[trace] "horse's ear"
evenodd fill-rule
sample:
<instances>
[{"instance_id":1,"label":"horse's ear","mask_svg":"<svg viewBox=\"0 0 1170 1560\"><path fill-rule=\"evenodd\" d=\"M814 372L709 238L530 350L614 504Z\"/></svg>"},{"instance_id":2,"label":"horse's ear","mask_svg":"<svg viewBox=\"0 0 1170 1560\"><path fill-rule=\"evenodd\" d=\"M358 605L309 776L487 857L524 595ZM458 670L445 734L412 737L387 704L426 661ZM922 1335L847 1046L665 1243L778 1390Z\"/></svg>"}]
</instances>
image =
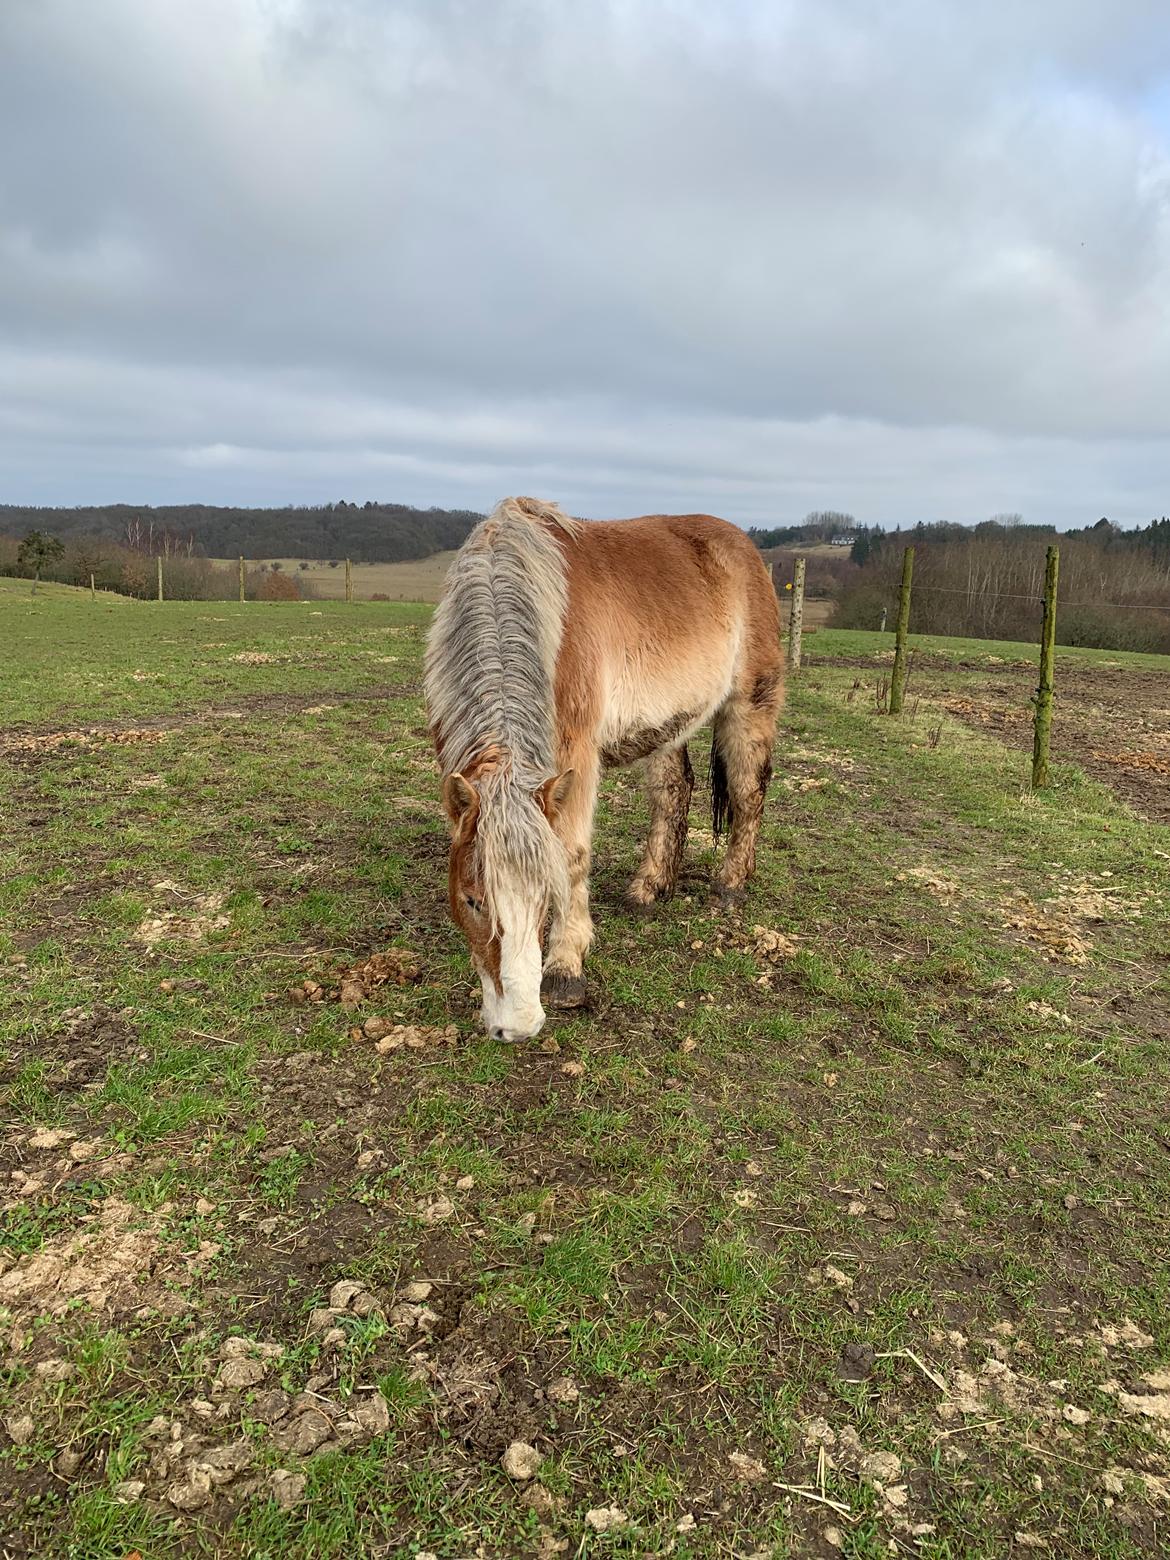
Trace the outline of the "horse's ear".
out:
<instances>
[{"instance_id":1,"label":"horse's ear","mask_svg":"<svg viewBox=\"0 0 1170 1560\"><path fill-rule=\"evenodd\" d=\"M452 824L458 826L473 816L479 806L479 796L474 786L460 773L453 773L444 780L442 791L442 799L444 807Z\"/></svg>"},{"instance_id":2,"label":"horse's ear","mask_svg":"<svg viewBox=\"0 0 1170 1560\"><path fill-rule=\"evenodd\" d=\"M545 782L536 792L536 798L539 806L551 824L572 791L576 773L570 768Z\"/></svg>"}]
</instances>

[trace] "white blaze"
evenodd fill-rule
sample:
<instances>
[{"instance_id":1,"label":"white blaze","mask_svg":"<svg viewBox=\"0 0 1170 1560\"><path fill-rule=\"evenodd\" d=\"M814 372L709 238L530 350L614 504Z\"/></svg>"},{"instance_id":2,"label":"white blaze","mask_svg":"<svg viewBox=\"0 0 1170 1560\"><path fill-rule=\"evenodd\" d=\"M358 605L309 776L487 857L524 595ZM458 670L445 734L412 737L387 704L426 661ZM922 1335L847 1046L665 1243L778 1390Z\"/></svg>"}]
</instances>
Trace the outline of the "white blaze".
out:
<instances>
[{"instance_id":1,"label":"white blaze","mask_svg":"<svg viewBox=\"0 0 1170 1560\"><path fill-rule=\"evenodd\" d=\"M526 896L506 882L497 889L492 907L499 925L501 946L500 975L503 993L498 995L491 977L481 976L483 995L483 1022L486 1030L508 1041L526 1040L535 1036L544 1024L545 1016L540 999L542 960L538 919L530 902L531 894Z\"/></svg>"}]
</instances>

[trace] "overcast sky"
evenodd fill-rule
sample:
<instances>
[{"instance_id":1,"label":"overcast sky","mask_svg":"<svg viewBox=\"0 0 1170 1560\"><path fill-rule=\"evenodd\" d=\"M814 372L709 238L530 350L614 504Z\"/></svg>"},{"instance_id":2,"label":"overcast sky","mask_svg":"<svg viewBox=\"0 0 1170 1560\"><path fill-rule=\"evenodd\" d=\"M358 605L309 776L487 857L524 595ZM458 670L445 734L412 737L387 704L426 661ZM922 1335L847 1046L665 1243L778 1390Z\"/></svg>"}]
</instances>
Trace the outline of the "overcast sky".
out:
<instances>
[{"instance_id":1,"label":"overcast sky","mask_svg":"<svg viewBox=\"0 0 1170 1560\"><path fill-rule=\"evenodd\" d=\"M426 0L0 0L0 500L269 503L369 497L484 508L506 492L535 492L586 516L703 508L747 522L785 522L826 506L883 524L1014 512L1063 525L1170 513L1170 22L1162 0Z\"/></svg>"}]
</instances>

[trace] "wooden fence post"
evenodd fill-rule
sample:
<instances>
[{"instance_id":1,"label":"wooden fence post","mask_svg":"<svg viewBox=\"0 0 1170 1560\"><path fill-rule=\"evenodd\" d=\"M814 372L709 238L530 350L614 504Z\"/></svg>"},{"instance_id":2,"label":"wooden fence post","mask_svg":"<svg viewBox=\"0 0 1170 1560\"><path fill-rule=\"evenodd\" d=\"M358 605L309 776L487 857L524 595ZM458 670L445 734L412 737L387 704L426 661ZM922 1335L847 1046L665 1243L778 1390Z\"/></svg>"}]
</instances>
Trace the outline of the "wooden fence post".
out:
<instances>
[{"instance_id":1,"label":"wooden fence post","mask_svg":"<svg viewBox=\"0 0 1170 1560\"><path fill-rule=\"evenodd\" d=\"M91 592L91 601L96 601L96 590L94 573L91 572L90 576Z\"/></svg>"},{"instance_id":2,"label":"wooden fence post","mask_svg":"<svg viewBox=\"0 0 1170 1560\"><path fill-rule=\"evenodd\" d=\"M914 547L907 547L904 552L897 621L895 655L890 687L889 710L890 715L900 714L903 708L906 671L907 642L911 597Z\"/></svg>"},{"instance_id":3,"label":"wooden fence post","mask_svg":"<svg viewBox=\"0 0 1170 1560\"><path fill-rule=\"evenodd\" d=\"M242 604L245 600L246 569L244 556L240 555L238 563L238 590L239 600Z\"/></svg>"},{"instance_id":4,"label":"wooden fence post","mask_svg":"<svg viewBox=\"0 0 1170 1560\"><path fill-rule=\"evenodd\" d=\"M1048 767L1053 701L1053 681L1059 553L1058 546L1049 546L1047 550L1040 661L1040 680L1035 699L1034 744L1032 774L1032 790L1045 788L1049 782Z\"/></svg>"},{"instance_id":5,"label":"wooden fence post","mask_svg":"<svg viewBox=\"0 0 1170 1560\"><path fill-rule=\"evenodd\" d=\"M163 559L161 553L157 558L157 598L159 602L163 602L164 598L163 569Z\"/></svg>"},{"instance_id":6,"label":"wooden fence post","mask_svg":"<svg viewBox=\"0 0 1170 1560\"><path fill-rule=\"evenodd\" d=\"M788 660L790 669L794 671L799 669L801 664L803 611L806 562L805 558L799 557L795 560L794 578L788 632Z\"/></svg>"},{"instance_id":7,"label":"wooden fence post","mask_svg":"<svg viewBox=\"0 0 1170 1560\"><path fill-rule=\"evenodd\" d=\"M351 603L353 598L352 591L352 568L350 558L345 558L345 600Z\"/></svg>"}]
</instances>

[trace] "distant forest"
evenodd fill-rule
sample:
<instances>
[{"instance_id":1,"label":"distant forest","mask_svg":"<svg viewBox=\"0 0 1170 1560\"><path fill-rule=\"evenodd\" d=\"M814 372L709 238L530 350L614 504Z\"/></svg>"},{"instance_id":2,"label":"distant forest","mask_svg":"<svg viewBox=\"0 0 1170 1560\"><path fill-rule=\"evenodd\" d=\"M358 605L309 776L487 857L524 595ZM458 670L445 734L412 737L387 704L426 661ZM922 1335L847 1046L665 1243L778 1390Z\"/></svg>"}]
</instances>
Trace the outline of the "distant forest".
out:
<instances>
[{"instance_id":1,"label":"distant forest","mask_svg":"<svg viewBox=\"0 0 1170 1560\"><path fill-rule=\"evenodd\" d=\"M912 632L1007 640L1034 640L1038 634L1046 549L1051 542L1059 545L1061 567L1056 639L1063 644L1170 654L1170 518L1163 517L1137 529L1123 531L1104 518L1083 529L1057 534L1052 528L1024 524L1018 516L1002 516L969 528L943 523L893 531L860 528L851 549L852 575L839 582L834 626L871 629L893 621L904 547L915 546L915 561L910 626Z\"/></svg>"},{"instance_id":2,"label":"distant forest","mask_svg":"<svg viewBox=\"0 0 1170 1560\"><path fill-rule=\"evenodd\" d=\"M460 546L481 515L469 510L418 509L408 505L370 501L360 504L341 501L318 506L294 506L260 509L197 505L145 506L124 504L60 508L0 504L0 533L19 538L32 529L67 542L82 538L131 546L145 552L221 558L243 556L255 560L275 558L328 559L349 557L356 562L396 562L417 559Z\"/></svg>"}]
</instances>

